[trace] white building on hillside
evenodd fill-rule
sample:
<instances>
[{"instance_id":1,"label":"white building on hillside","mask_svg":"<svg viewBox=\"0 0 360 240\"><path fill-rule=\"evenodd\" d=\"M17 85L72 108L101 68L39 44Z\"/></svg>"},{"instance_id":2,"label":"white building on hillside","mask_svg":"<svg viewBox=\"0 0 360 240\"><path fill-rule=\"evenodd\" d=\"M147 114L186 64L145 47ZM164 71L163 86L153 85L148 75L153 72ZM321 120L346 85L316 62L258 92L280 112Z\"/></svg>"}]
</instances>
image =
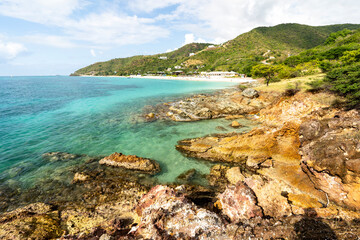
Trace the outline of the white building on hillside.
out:
<instances>
[{"instance_id":1,"label":"white building on hillside","mask_svg":"<svg viewBox=\"0 0 360 240\"><path fill-rule=\"evenodd\" d=\"M204 77L233 77L237 75L237 73L233 71L229 72L225 72L216 71L212 72L201 72L200 75Z\"/></svg>"},{"instance_id":2,"label":"white building on hillside","mask_svg":"<svg viewBox=\"0 0 360 240\"><path fill-rule=\"evenodd\" d=\"M163 60L167 60L167 57L165 56L160 56L159 59Z\"/></svg>"}]
</instances>

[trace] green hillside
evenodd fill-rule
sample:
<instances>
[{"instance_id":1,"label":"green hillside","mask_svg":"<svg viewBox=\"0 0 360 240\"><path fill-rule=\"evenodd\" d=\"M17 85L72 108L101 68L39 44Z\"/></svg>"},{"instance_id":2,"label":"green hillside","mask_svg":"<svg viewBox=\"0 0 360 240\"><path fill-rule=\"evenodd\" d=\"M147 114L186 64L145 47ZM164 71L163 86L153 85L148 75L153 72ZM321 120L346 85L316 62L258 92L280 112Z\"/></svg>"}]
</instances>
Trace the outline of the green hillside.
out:
<instances>
[{"instance_id":1,"label":"green hillside","mask_svg":"<svg viewBox=\"0 0 360 240\"><path fill-rule=\"evenodd\" d=\"M182 71L189 73L204 71L228 71L233 70L241 73L250 74L253 66L266 59L272 62L277 62L285 60L288 56L297 54L305 50L313 48L324 43L330 34L346 28L352 30L360 28L360 25L352 24L332 25L315 27L311 26L296 24L282 24L272 27L262 27L256 28L233 39L221 45L217 45L213 47L209 47L210 44L201 44L197 43L189 44L175 51L168 53L149 56L139 56L115 59L105 62L96 63L75 72L74 75L115 75L143 74L150 73L164 72L168 74L173 71L175 66L182 66ZM160 56L166 56L168 59L159 59ZM189 56L190 53L197 53L193 56ZM165 70L169 68L173 69L169 72Z\"/></svg>"}]
</instances>

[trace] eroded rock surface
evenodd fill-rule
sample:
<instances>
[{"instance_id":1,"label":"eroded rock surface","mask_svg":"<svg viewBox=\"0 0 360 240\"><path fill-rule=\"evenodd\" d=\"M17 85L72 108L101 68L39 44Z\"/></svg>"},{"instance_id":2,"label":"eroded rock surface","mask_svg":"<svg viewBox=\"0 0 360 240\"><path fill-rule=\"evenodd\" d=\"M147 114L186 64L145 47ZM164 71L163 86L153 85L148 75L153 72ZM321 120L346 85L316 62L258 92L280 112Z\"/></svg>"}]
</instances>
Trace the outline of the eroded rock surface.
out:
<instances>
[{"instance_id":1,"label":"eroded rock surface","mask_svg":"<svg viewBox=\"0 0 360 240\"><path fill-rule=\"evenodd\" d=\"M231 185L221 194L219 196L218 206L224 214L228 216L231 220L231 221L236 223L244 219L249 219L255 217L262 217L263 215L262 210L257 204L256 196L252 190L246 184L240 181L235 185Z\"/></svg>"},{"instance_id":2,"label":"eroded rock surface","mask_svg":"<svg viewBox=\"0 0 360 240\"><path fill-rule=\"evenodd\" d=\"M226 239L228 238L225 233L225 227L220 217L214 213L205 209L199 208L189 201L181 194L166 186L159 185L150 190L140 201L136 209L137 213L141 216L141 221L134 235L136 235L146 239L188 239L192 238L199 239Z\"/></svg>"},{"instance_id":3,"label":"eroded rock surface","mask_svg":"<svg viewBox=\"0 0 360 240\"><path fill-rule=\"evenodd\" d=\"M111 155L100 160L99 163L105 165L117 167L121 167L127 169L141 171L152 174L155 174L161 171L160 166L156 161L150 159L144 158L139 157L134 155L124 155L121 153L115 153Z\"/></svg>"},{"instance_id":4,"label":"eroded rock surface","mask_svg":"<svg viewBox=\"0 0 360 240\"><path fill-rule=\"evenodd\" d=\"M335 118L320 120L313 120L302 123L300 130L301 151L303 163L303 169L314 183L318 189L320 189L326 193L330 200L341 206L349 207L351 209L360 210L360 138L359 134L360 130L360 115L355 111L339 115Z\"/></svg>"},{"instance_id":5,"label":"eroded rock surface","mask_svg":"<svg viewBox=\"0 0 360 240\"><path fill-rule=\"evenodd\" d=\"M250 88L243 91L243 92L236 89L229 89L216 92L212 94L201 94L177 101L162 104L155 106L148 106L145 110L145 119L148 120L149 113L155 113L157 119L169 119L175 121L196 121L206 119L212 119L229 116L237 116L245 114L252 114L257 112L273 103L276 99L280 98L280 94L274 93L271 94L267 93L259 93L255 90Z\"/></svg>"}]
</instances>

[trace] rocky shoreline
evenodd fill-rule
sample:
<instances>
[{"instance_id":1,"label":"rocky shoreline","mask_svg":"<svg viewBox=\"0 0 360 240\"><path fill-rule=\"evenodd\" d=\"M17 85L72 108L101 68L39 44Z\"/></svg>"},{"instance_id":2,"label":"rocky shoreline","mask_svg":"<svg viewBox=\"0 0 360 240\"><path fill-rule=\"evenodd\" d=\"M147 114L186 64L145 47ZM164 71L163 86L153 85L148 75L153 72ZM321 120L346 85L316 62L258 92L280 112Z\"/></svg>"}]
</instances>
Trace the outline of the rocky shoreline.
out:
<instances>
[{"instance_id":1,"label":"rocky shoreline","mask_svg":"<svg viewBox=\"0 0 360 240\"><path fill-rule=\"evenodd\" d=\"M217 163L206 177L208 184L203 186L194 185L191 180L198 174L193 169L179 175L177 184L159 185L151 175L161 171L155 160L115 153L107 157L90 158L86 156L55 152L42 155L50 161L60 161L68 159L88 158L85 163L72 169L73 179L66 185L52 182L44 193L47 184L29 189L26 194L0 189L0 207L7 211L0 215L0 239L199 239L357 239L360 234L360 136L360 116L358 112L332 108L320 99L327 97L322 93L298 93L293 97L270 92L259 92L249 88L245 90L229 89L210 94L201 94L174 102L161 104L144 109L143 117L147 121L161 120L182 121L196 121L224 117L231 119L249 117L261 122L260 126L246 133L237 133L214 135L179 141L176 149L188 157ZM11 201L22 207L15 209L6 205ZM23 207L25 201L34 203ZM39 195L30 201L28 197Z\"/></svg>"}]
</instances>

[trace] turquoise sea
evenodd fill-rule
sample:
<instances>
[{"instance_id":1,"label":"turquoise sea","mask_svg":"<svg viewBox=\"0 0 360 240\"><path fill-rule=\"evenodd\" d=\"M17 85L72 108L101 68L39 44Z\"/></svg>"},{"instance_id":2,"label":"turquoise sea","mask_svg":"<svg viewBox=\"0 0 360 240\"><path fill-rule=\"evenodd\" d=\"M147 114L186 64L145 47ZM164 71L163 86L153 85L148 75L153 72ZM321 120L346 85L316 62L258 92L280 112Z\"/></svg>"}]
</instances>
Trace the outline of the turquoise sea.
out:
<instances>
[{"instance_id":1,"label":"turquoise sea","mask_svg":"<svg viewBox=\"0 0 360 240\"><path fill-rule=\"evenodd\" d=\"M175 150L175 146L178 140L202 136L213 133L221 133L215 127L220 126L227 128L229 132L235 130L228 127L230 122L223 119L194 122L183 122L159 121L147 123L135 120L145 105L151 105L176 99L182 96L202 92L208 92L223 88L233 87L235 83L139 79L132 79L113 77L93 77L43 76L41 77L0 77L0 185L16 181L24 186L30 186L41 178L56 178L62 167L67 167L76 162L50 162L42 159L41 154L48 152L57 151L94 156L107 155L117 152L132 154L157 160L161 164L162 172L155 176L160 182L173 182L178 175L187 170L194 168L203 173L209 173L210 164L185 157Z\"/></svg>"}]
</instances>

